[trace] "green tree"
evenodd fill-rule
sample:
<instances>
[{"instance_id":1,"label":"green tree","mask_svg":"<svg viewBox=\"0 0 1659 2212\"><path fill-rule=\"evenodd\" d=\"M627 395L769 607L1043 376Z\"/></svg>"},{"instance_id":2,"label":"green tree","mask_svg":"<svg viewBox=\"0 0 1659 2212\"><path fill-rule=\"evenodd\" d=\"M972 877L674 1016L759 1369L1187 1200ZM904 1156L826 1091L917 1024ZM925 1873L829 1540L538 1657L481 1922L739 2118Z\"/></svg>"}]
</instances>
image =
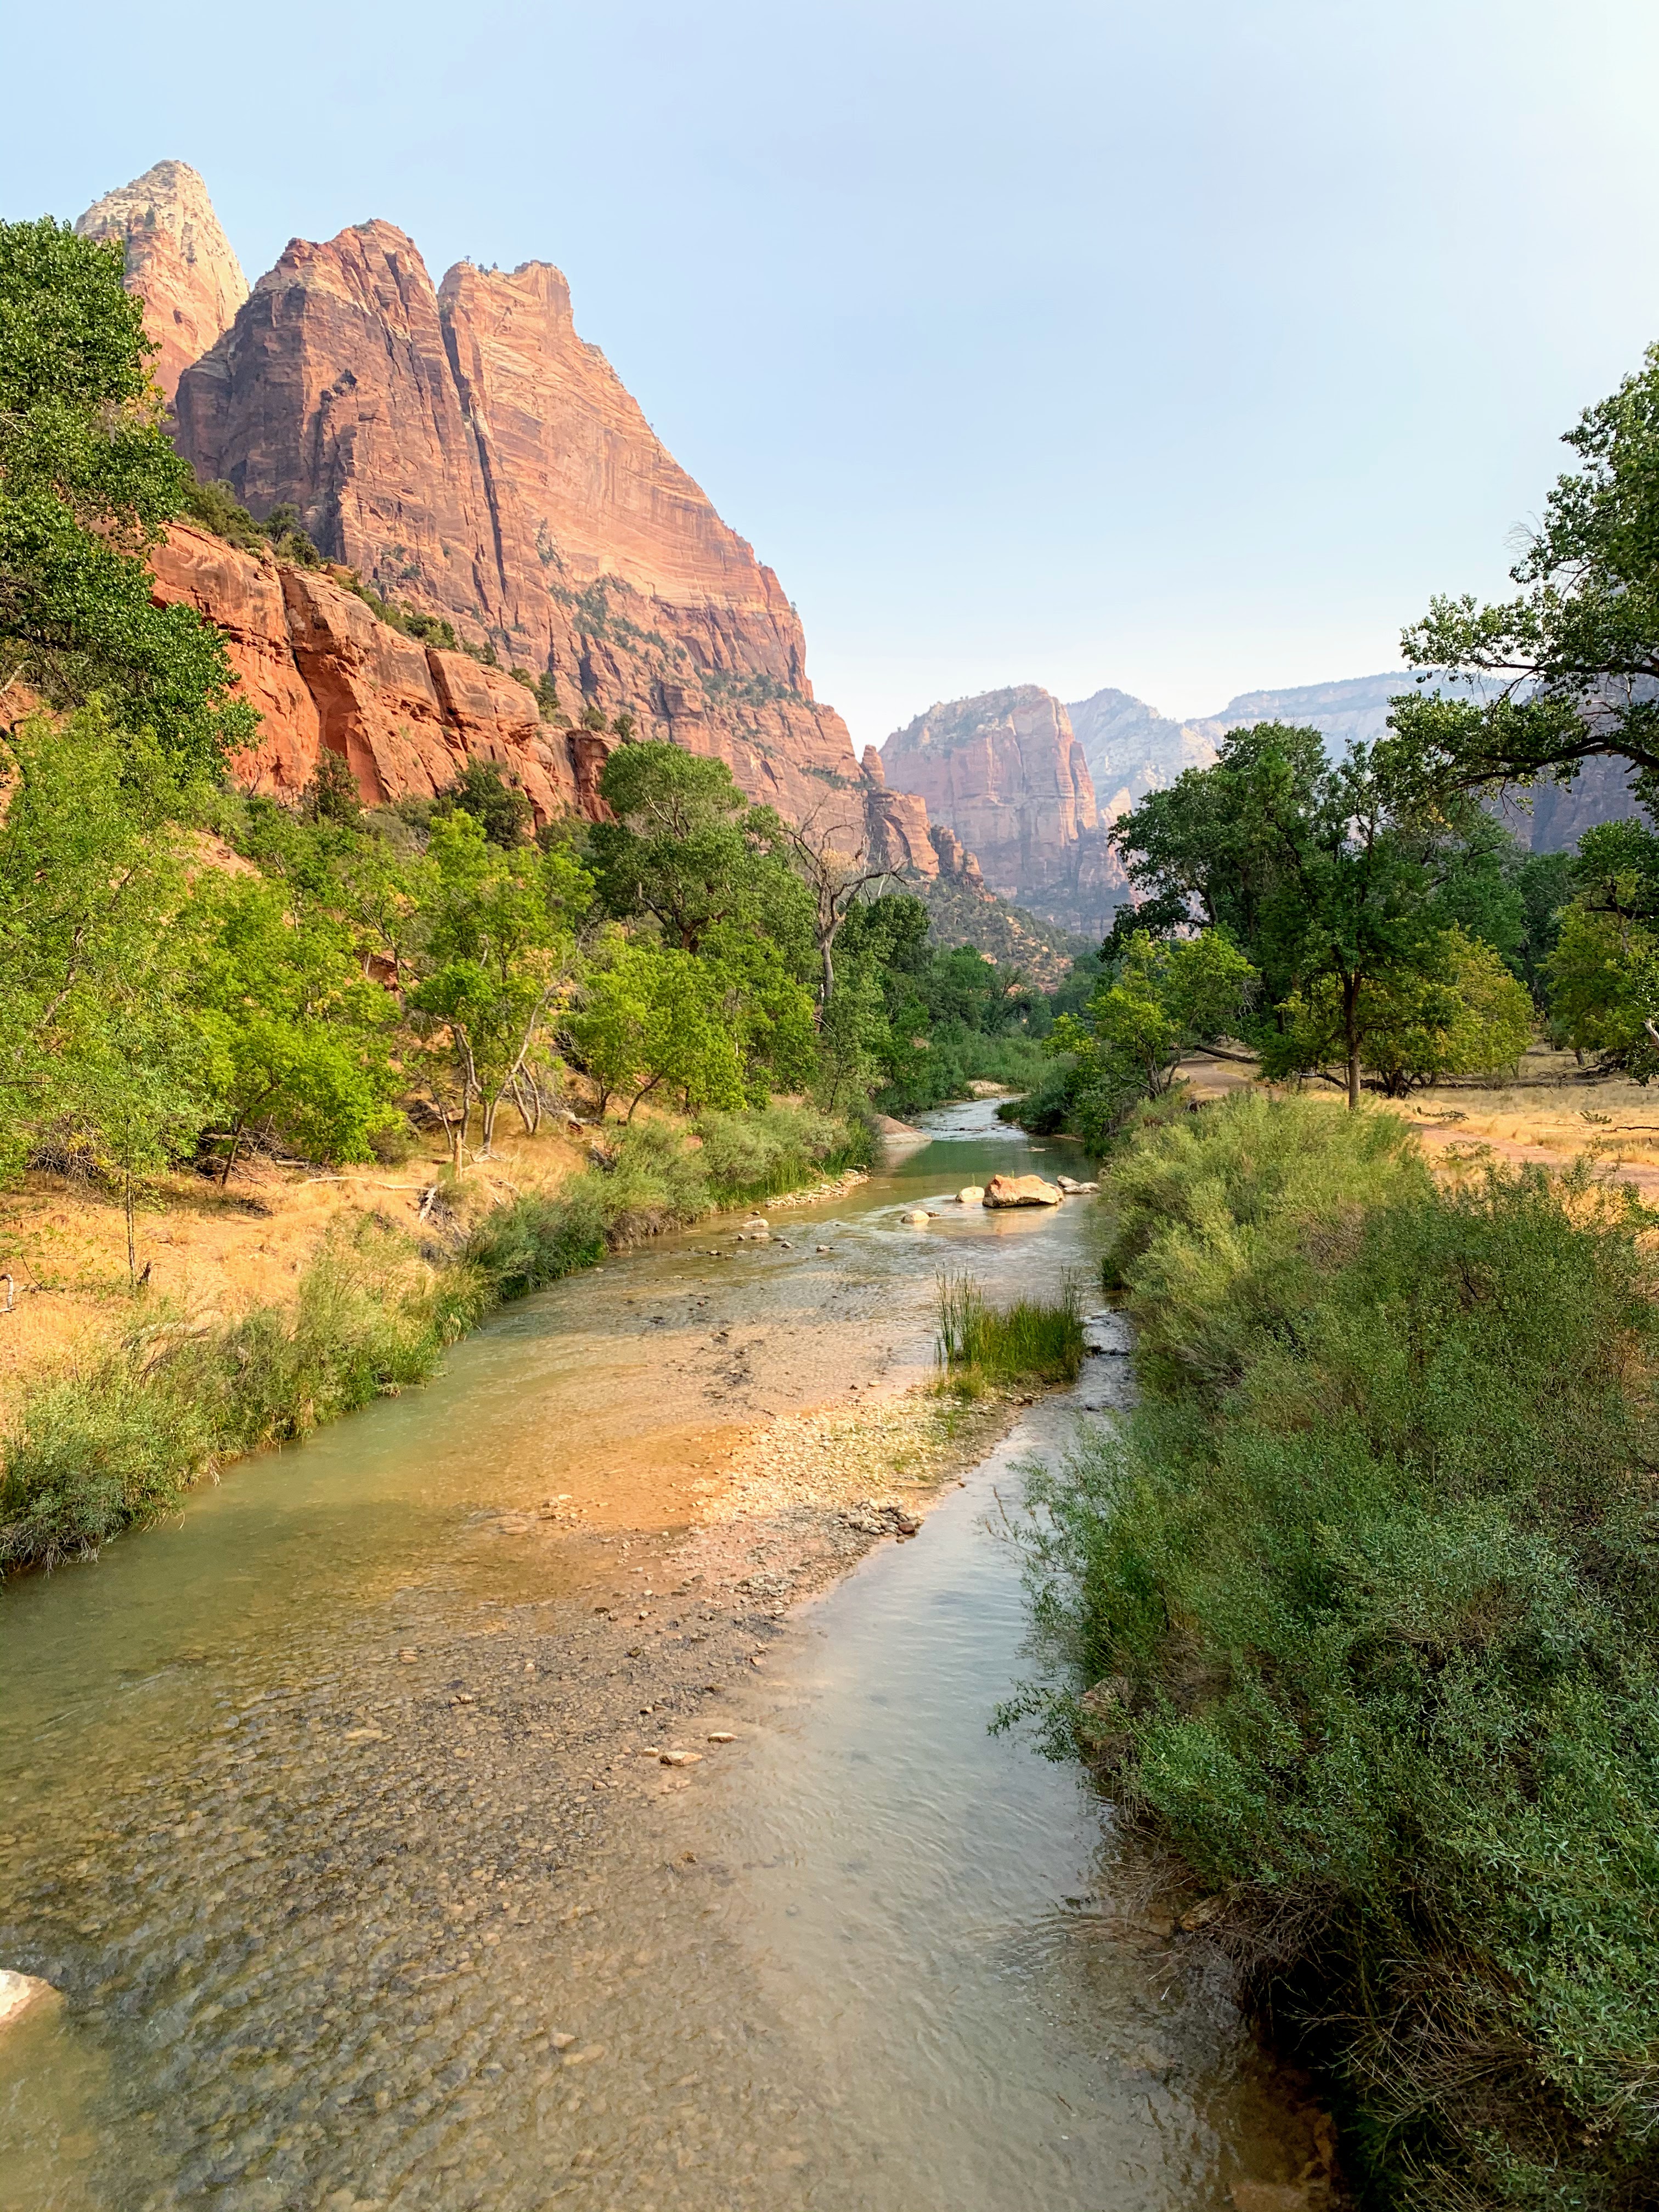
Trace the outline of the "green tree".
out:
<instances>
[{"instance_id":1,"label":"green tree","mask_svg":"<svg viewBox=\"0 0 1659 2212\"><path fill-rule=\"evenodd\" d=\"M1403 1097L1410 1088L1451 1075L1489 1073L1519 1061L1532 1036L1534 1012L1530 994L1490 945L1453 927L1424 945L1414 964L1394 966L1362 979L1352 1015L1361 1066L1376 1077L1389 1097ZM1347 1060L1350 1029L1340 978L1328 972L1318 977L1307 994L1294 993L1285 1006L1285 1025L1263 1051L1264 1073L1303 1071Z\"/></svg>"},{"instance_id":2,"label":"green tree","mask_svg":"<svg viewBox=\"0 0 1659 2212\"><path fill-rule=\"evenodd\" d=\"M195 1020L173 921L186 890L178 835L170 818L178 795L170 765L148 735L119 732L100 706L77 709L56 727L41 715L23 721L0 749L5 799L0 830L0 1175L14 1177L44 1140L88 1156L119 1182L127 1217L130 1272L137 1278L132 1223L136 1186L180 1150L189 1150L211 1105L220 1072Z\"/></svg>"},{"instance_id":3,"label":"green tree","mask_svg":"<svg viewBox=\"0 0 1659 2212\"><path fill-rule=\"evenodd\" d=\"M212 1047L218 1072L216 1090L228 1126L220 1182L228 1183L248 1132L262 1122L277 1130L310 1158L347 1162L371 1158L373 1136L398 1120L390 1105L397 1086L388 1049L395 1005L385 988L366 978L350 933L341 921L277 879L202 872L184 918L197 1022Z\"/></svg>"},{"instance_id":4,"label":"green tree","mask_svg":"<svg viewBox=\"0 0 1659 2212\"><path fill-rule=\"evenodd\" d=\"M678 1093L688 1111L738 1108L744 1103L744 1086L723 976L718 965L678 950L617 939L586 983L580 1011L567 1017L564 1026L597 1089L601 1119L613 1095L626 1097L629 1122L643 1099L662 1087Z\"/></svg>"},{"instance_id":5,"label":"green tree","mask_svg":"<svg viewBox=\"0 0 1659 2212\"><path fill-rule=\"evenodd\" d=\"M890 1050L889 1028L880 982L872 958L863 953L843 961L839 983L828 1004L820 1008L819 1041L822 1099L830 1113L843 1109L854 1100L862 1104Z\"/></svg>"},{"instance_id":6,"label":"green tree","mask_svg":"<svg viewBox=\"0 0 1659 2212\"><path fill-rule=\"evenodd\" d=\"M1510 573L1519 595L1498 605L1480 605L1473 595L1436 598L1427 615L1404 632L1404 651L1425 678L1452 679L1456 690L1425 690L1394 702L1397 764L1430 789L1531 782L1541 775L1571 782L1585 760L1602 756L1631 763L1644 793L1659 794L1659 345L1613 395L1588 409L1564 438L1581 465L1559 477L1547 499L1543 520Z\"/></svg>"},{"instance_id":7,"label":"green tree","mask_svg":"<svg viewBox=\"0 0 1659 2212\"><path fill-rule=\"evenodd\" d=\"M251 737L257 717L231 697L234 680L219 634L187 607L152 605L145 552L183 507L193 479L163 434L139 303L125 293L120 244L84 240L50 219L0 225L0 687L25 684L56 704L76 703L100 694L123 727L151 729L179 774L214 769Z\"/></svg>"},{"instance_id":8,"label":"green tree","mask_svg":"<svg viewBox=\"0 0 1659 2212\"><path fill-rule=\"evenodd\" d=\"M1119 822L1114 833L1133 879L1165 910L1194 909L1228 930L1261 975L1268 1017L1256 1024L1272 1065L1282 1069L1296 1064L1287 1006L1321 1004L1333 993L1341 1024L1349 1104L1358 1104L1364 1035L1362 995L1402 987L1414 973L1432 973L1445 927L1465 913L1510 931L1515 902L1504 896L1499 833L1480 822L1401 804L1396 787L1364 746L1329 766L1316 732L1262 724L1228 736L1215 769L1189 772Z\"/></svg>"},{"instance_id":9,"label":"green tree","mask_svg":"<svg viewBox=\"0 0 1659 2212\"><path fill-rule=\"evenodd\" d=\"M398 915L399 972L406 981L405 1007L422 1042L434 1108L446 1127L454 1172L461 1173L472 1114L481 1115L482 1156L489 1157L500 1106L518 1085L549 1018L574 983L574 925L586 909L591 882L568 852L492 847L474 816L459 811L435 823L427 853L408 875L413 913Z\"/></svg>"},{"instance_id":10,"label":"green tree","mask_svg":"<svg viewBox=\"0 0 1659 2212\"><path fill-rule=\"evenodd\" d=\"M1167 1093L1182 1058L1238 1024L1258 978L1257 971L1222 932L1210 929L1187 939L1158 940L1144 931L1133 938L1114 979L1102 983L1083 1016L1064 1015L1055 1024L1049 1048L1072 1054L1078 1062L1082 1134L1100 1144L1113 1133L1133 1103Z\"/></svg>"},{"instance_id":11,"label":"green tree","mask_svg":"<svg viewBox=\"0 0 1659 2212\"><path fill-rule=\"evenodd\" d=\"M454 783L441 795L432 809L434 819L459 810L477 822L489 844L508 850L526 841L533 818L530 802L521 789L508 781L498 764L471 756Z\"/></svg>"},{"instance_id":12,"label":"green tree","mask_svg":"<svg viewBox=\"0 0 1659 2212\"><path fill-rule=\"evenodd\" d=\"M810 896L779 854L782 828L772 810L750 806L724 764L662 740L646 740L617 747L606 760L599 788L616 820L593 825L588 842L604 910L619 920L650 915L667 945L695 954L710 932L726 922L763 930L803 975L813 959Z\"/></svg>"}]
</instances>

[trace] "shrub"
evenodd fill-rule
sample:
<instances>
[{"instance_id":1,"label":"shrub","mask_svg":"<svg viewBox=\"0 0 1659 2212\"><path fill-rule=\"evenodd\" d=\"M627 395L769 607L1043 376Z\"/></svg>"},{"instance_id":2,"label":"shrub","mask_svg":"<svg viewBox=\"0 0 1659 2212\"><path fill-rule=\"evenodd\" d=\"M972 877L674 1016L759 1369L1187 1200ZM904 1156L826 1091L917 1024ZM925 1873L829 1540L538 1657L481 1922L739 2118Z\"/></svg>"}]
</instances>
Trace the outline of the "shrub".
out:
<instances>
[{"instance_id":1,"label":"shrub","mask_svg":"<svg viewBox=\"0 0 1659 2212\"><path fill-rule=\"evenodd\" d=\"M864 1137L863 1124L849 1125L810 1108L777 1103L741 1114L709 1113L700 1118L696 1126L702 1141L701 1163L715 1203L727 1207L754 1202L797 1188L820 1174L854 1164L868 1165L865 1146L855 1141L851 1128ZM851 1156L855 1150L861 1155L855 1164Z\"/></svg>"},{"instance_id":2,"label":"shrub","mask_svg":"<svg viewBox=\"0 0 1659 2212\"><path fill-rule=\"evenodd\" d=\"M465 1248L465 1259L485 1279L494 1297L505 1302L526 1295L596 1262L605 1250L605 1225L598 1177L581 1176L556 1196L524 1196L489 1213L474 1231Z\"/></svg>"},{"instance_id":3,"label":"shrub","mask_svg":"<svg viewBox=\"0 0 1659 2212\"><path fill-rule=\"evenodd\" d=\"M1079 1747L1108 1772L1120 1813L1174 1846L1251 1990L1304 2032L1352 2117L1352 2148L1381 2202L1427 2208L1633 2208L1659 2195L1659 2013L1651 1968L1659 1918L1659 1584L1654 1575L1656 1280L1634 1200L1528 1170L1439 1189L1377 1117L1244 1097L1141 1133L1119 1174L1119 1262L1140 1331L1141 1407L1032 1486L1029 1542L1038 1619L1092 1689L1049 1706L1049 1743Z\"/></svg>"}]
</instances>

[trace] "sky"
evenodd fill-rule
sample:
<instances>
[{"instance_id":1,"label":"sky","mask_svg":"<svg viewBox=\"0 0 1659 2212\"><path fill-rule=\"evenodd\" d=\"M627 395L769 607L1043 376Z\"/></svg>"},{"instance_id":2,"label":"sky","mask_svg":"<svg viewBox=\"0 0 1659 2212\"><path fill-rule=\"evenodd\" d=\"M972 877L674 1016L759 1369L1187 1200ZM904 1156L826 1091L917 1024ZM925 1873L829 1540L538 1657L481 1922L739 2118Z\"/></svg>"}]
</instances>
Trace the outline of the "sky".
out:
<instances>
[{"instance_id":1,"label":"sky","mask_svg":"<svg viewBox=\"0 0 1659 2212\"><path fill-rule=\"evenodd\" d=\"M1439 591L1500 593L1522 531L1569 457L1556 441L1659 339L1659 8L1650 0L815 0L358 5L152 13L70 0L11 24L0 215L70 216L163 157L200 169L251 279L296 234L319 239L377 215L408 230L432 267L553 259L571 279L579 331L605 350L665 443L778 574L803 616L816 691L842 710L860 747L943 698L1036 682L1071 700L1114 684L1181 716L1214 712L1235 693L1396 667L1399 631Z\"/></svg>"}]
</instances>

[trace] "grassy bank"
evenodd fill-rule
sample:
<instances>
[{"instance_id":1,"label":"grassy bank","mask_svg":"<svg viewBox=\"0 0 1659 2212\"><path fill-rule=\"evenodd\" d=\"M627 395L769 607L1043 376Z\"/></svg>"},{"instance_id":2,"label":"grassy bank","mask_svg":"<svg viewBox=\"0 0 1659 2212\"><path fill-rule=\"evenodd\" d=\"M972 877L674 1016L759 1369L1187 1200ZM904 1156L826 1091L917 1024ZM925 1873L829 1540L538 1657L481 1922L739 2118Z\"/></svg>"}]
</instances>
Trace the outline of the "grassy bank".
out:
<instances>
[{"instance_id":1,"label":"grassy bank","mask_svg":"<svg viewBox=\"0 0 1659 2212\"><path fill-rule=\"evenodd\" d=\"M131 1323L94 1353L63 1364L27 1386L0 1451L0 1572L88 1555L118 1534L172 1509L191 1485L260 1444L292 1441L325 1422L430 1376L447 1346L501 1304L544 1287L619 1249L724 1207L746 1205L870 1160L868 1133L804 1109L775 1105L761 1112L706 1116L695 1150L675 1125L644 1123L622 1133L611 1164L569 1177L551 1194L520 1196L489 1211L468 1231L460 1222L422 1239L373 1216L326 1237L309 1262L290 1301L258 1305L233 1324L202 1325L142 1306Z\"/></svg>"},{"instance_id":2,"label":"grassy bank","mask_svg":"<svg viewBox=\"0 0 1659 2212\"><path fill-rule=\"evenodd\" d=\"M1619 2212L1659 2200L1659 1582L1655 1574L1655 1267L1634 1206L1587 1183L1522 1170L1437 1188L1395 1121L1246 1096L1143 1127L1117 1171L1115 1272L1137 1326L1140 1408L1038 1486L1030 1540L1038 1617L1075 1666L1078 1693L1048 1708L1050 1741L1095 1761L1127 1819L1177 1855L1197 1916L1233 1954L1247 1985L1324 2071L1349 2122L1349 2161L1370 2203L1425 2212Z\"/></svg>"}]
</instances>

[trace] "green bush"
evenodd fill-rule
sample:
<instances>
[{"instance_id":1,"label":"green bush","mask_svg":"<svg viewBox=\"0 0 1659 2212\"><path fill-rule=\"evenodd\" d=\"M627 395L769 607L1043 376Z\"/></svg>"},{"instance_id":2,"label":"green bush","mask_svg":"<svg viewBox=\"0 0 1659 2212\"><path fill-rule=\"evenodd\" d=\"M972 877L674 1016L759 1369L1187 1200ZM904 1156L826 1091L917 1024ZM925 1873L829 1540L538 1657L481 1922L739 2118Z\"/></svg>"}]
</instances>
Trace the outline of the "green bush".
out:
<instances>
[{"instance_id":1,"label":"green bush","mask_svg":"<svg viewBox=\"0 0 1659 2212\"><path fill-rule=\"evenodd\" d=\"M969 1275L944 1275L939 1280L936 1360L949 1378L966 1377L998 1386L1030 1382L1068 1383L1077 1379L1085 1353L1079 1286L1069 1277L1054 1302L1019 1299L1003 1310L987 1306L980 1285Z\"/></svg>"},{"instance_id":2,"label":"green bush","mask_svg":"<svg viewBox=\"0 0 1659 2212\"><path fill-rule=\"evenodd\" d=\"M491 1212L473 1233L465 1249L465 1259L479 1272L495 1299L510 1301L544 1287L600 1260L605 1249L605 1227L597 1177L586 1175L554 1197L526 1195Z\"/></svg>"},{"instance_id":3,"label":"green bush","mask_svg":"<svg viewBox=\"0 0 1659 2212\"><path fill-rule=\"evenodd\" d=\"M95 1361L42 1382L26 1395L19 1423L0 1449L0 1571L89 1555L121 1532L174 1507L188 1487L222 1462L267 1443L293 1440L328 1420L430 1375L447 1337L445 1311L432 1291L411 1290L402 1241L370 1225L352 1244L325 1244L302 1278L294 1310L259 1307L229 1328L204 1332L167 1320L135 1328Z\"/></svg>"},{"instance_id":4,"label":"green bush","mask_svg":"<svg viewBox=\"0 0 1659 2212\"><path fill-rule=\"evenodd\" d=\"M1120 1813L1174 1846L1251 1989L1304 2033L1351 2121L1350 2153L1378 2203L1501 2212L1621 2212L1659 2198L1659 1581L1655 1578L1655 1274L1635 1201L1529 1170L1437 1189L1382 1117L1243 1097L1142 1131L1119 1172L1119 1266L1139 1328L1140 1408L1033 1486L1029 1540L1038 1618L1090 1688L1048 1707L1049 1747L1079 1747L1109 1774Z\"/></svg>"},{"instance_id":5,"label":"green bush","mask_svg":"<svg viewBox=\"0 0 1659 2212\"><path fill-rule=\"evenodd\" d=\"M868 1166L871 1139L863 1122L851 1125L810 1108L777 1103L740 1114L708 1113L696 1124L701 1141L700 1163L715 1203L726 1206L758 1202L850 1165Z\"/></svg>"}]
</instances>

